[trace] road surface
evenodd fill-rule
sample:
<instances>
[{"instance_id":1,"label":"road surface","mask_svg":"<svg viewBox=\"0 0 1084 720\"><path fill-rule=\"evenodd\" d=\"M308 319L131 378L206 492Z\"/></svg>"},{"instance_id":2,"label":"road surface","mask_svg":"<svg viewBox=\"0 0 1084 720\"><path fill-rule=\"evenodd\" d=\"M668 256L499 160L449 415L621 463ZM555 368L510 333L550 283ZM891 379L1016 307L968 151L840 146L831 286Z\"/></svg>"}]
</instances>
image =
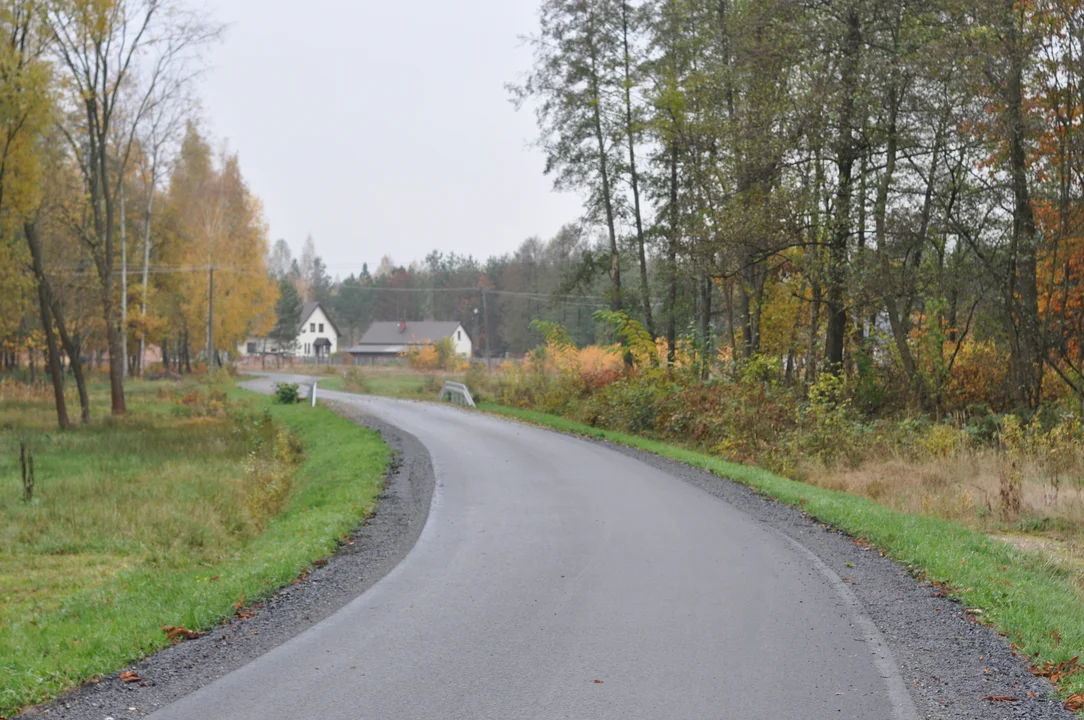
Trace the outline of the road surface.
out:
<instances>
[{"instance_id":1,"label":"road surface","mask_svg":"<svg viewBox=\"0 0 1084 720\"><path fill-rule=\"evenodd\" d=\"M349 403L416 436L431 453L437 484L430 515L416 546L392 572L337 613L247 665L152 715L157 720L220 718L266 720L273 718L467 720L793 719L911 720L918 717L892 658L837 576L789 539L704 491L605 446L451 407L322 391L320 397Z\"/></svg>"}]
</instances>

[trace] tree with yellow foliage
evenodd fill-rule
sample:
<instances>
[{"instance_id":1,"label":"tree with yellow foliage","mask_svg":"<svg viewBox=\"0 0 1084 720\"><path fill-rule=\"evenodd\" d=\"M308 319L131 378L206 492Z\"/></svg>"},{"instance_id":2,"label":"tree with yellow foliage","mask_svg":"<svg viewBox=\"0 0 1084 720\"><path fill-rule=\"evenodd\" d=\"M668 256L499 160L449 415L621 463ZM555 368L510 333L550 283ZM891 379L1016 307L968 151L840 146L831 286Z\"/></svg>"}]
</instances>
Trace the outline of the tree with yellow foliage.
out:
<instances>
[{"instance_id":1,"label":"tree with yellow foliage","mask_svg":"<svg viewBox=\"0 0 1084 720\"><path fill-rule=\"evenodd\" d=\"M189 123L180 152L179 160L172 176L166 202L176 241L182 244L182 265L186 271L178 289L181 296L180 308L186 328L206 328L208 368L216 359L220 350L234 348L250 334L267 334L273 326L277 287L267 271L268 239L260 201L249 192L242 176L237 156L223 153L216 164L211 148L194 123Z\"/></svg>"}]
</instances>

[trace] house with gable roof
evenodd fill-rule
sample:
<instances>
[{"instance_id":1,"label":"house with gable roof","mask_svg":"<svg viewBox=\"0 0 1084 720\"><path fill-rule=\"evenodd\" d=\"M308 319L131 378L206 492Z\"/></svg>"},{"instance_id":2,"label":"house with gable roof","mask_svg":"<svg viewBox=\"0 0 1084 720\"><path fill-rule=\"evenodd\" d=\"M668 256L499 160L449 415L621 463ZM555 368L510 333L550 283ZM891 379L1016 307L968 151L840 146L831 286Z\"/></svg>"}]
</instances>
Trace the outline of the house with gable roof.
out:
<instances>
[{"instance_id":1,"label":"house with gable roof","mask_svg":"<svg viewBox=\"0 0 1084 720\"><path fill-rule=\"evenodd\" d=\"M304 359L327 360L339 350L340 332L319 302L305 302L302 307L297 336L290 347L280 347L278 342L270 338L248 338L238 349L239 356L243 358L268 354L281 354Z\"/></svg>"},{"instance_id":2,"label":"house with gable roof","mask_svg":"<svg viewBox=\"0 0 1084 720\"><path fill-rule=\"evenodd\" d=\"M456 354L468 358L472 355L472 341L460 322L454 321L401 321L397 322L373 322L357 344L346 350L356 364L378 364L394 360L400 357L411 347L436 343L447 338L451 338Z\"/></svg>"}]
</instances>

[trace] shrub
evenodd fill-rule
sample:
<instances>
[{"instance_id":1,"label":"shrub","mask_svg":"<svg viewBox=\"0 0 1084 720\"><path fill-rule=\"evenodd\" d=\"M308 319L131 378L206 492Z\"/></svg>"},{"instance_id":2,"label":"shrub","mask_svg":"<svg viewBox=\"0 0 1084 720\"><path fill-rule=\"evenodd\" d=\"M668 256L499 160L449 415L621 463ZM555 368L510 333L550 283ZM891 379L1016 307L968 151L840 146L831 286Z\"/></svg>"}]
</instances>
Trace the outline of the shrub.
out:
<instances>
[{"instance_id":1,"label":"shrub","mask_svg":"<svg viewBox=\"0 0 1084 720\"><path fill-rule=\"evenodd\" d=\"M633 373L618 381L611 383L589 397L584 403L582 411L594 425L635 434L655 434L657 417L668 396L672 395L679 390L674 383L667 379L663 370L650 369Z\"/></svg>"},{"instance_id":2,"label":"shrub","mask_svg":"<svg viewBox=\"0 0 1084 720\"><path fill-rule=\"evenodd\" d=\"M440 365L440 359L436 349L432 344L425 344L421 345L412 345L404 353L411 369L421 371L438 369Z\"/></svg>"},{"instance_id":3,"label":"shrub","mask_svg":"<svg viewBox=\"0 0 1084 720\"><path fill-rule=\"evenodd\" d=\"M435 343L427 343L410 346L403 355L407 358L409 366L413 369L422 371L443 370L453 371L459 369L461 360L455 351L455 345L451 337L446 337Z\"/></svg>"},{"instance_id":4,"label":"shrub","mask_svg":"<svg viewBox=\"0 0 1084 720\"><path fill-rule=\"evenodd\" d=\"M299 438L287 428L275 424L270 413L239 410L231 414L232 428L234 438L245 445L246 460L241 492L243 502L254 527L262 531L268 520L276 515L284 505L292 488L292 480L296 466L304 459L304 450Z\"/></svg>"},{"instance_id":5,"label":"shrub","mask_svg":"<svg viewBox=\"0 0 1084 720\"><path fill-rule=\"evenodd\" d=\"M350 392L365 393L369 391L369 384L367 379L360 368L352 367L343 372L344 389Z\"/></svg>"},{"instance_id":6,"label":"shrub","mask_svg":"<svg viewBox=\"0 0 1084 720\"><path fill-rule=\"evenodd\" d=\"M931 426L928 431L918 439L917 446L935 458L942 458L950 456L967 447L972 436L965 430L944 423Z\"/></svg>"},{"instance_id":7,"label":"shrub","mask_svg":"<svg viewBox=\"0 0 1084 720\"><path fill-rule=\"evenodd\" d=\"M971 341L964 344L960 349L944 387L944 403L951 409L980 405L985 405L1002 411L1011 405L1008 365L1005 360L1005 353L997 348L992 342Z\"/></svg>"},{"instance_id":8,"label":"shrub","mask_svg":"<svg viewBox=\"0 0 1084 720\"><path fill-rule=\"evenodd\" d=\"M809 389L807 403L799 411L798 419L800 427L799 448L803 453L813 456L830 468L843 456L853 463L857 463L862 456L861 429L852 419L850 402L844 395L843 380L830 373L823 373Z\"/></svg>"},{"instance_id":9,"label":"shrub","mask_svg":"<svg viewBox=\"0 0 1084 720\"><path fill-rule=\"evenodd\" d=\"M180 416L192 418L206 418L219 419L227 416L231 408L226 392L221 389L213 388L206 392L200 389L192 389L181 396L174 398L177 407L173 410Z\"/></svg>"},{"instance_id":10,"label":"shrub","mask_svg":"<svg viewBox=\"0 0 1084 720\"><path fill-rule=\"evenodd\" d=\"M472 363L469 364L464 381L476 402L480 401L484 398L490 397L490 379L485 365L481 363Z\"/></svg>"},{"instance_id":11,"label":"shrub","mask_svg":"<svg viewBox=\"0 0 1084 720\"><path fill-rule=\"evenodd\" d=\"M294 404L300 401L299 385L295 383L288 383L280 382L274 384L274 402L281 404Z\"/></svg>"}]
</instances>

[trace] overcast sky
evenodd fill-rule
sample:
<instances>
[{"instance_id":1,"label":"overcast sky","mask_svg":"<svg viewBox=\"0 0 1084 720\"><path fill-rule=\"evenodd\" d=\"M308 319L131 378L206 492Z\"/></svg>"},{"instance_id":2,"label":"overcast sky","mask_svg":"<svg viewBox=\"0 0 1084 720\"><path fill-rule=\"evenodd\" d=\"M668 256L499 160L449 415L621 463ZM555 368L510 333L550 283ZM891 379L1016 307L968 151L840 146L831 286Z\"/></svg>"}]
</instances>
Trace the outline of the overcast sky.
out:
<instances>
[{"instance_id":1,"label":"overcast sky","mask_svg":"<svg viewBox=\"0 0 1084 720\"><path fill-rule=\"evenodd\" d=\"M372 269L385 253L401 264L424 257L432 248L484 257L514 249L528 235L550 236L582 212L578 196L553 192L541 153L527 144L535 137L534 114L513 108L503 85L520 77L530 67L531 51L517 38L535 31L537 0L412 0L214 0L216 17L229 25L225 40L210 57L213 66L201 89L207 124L213 135L238 153L250 188L263 200L271 241L285 237L296 255L308 233L333 274L345 275L367 261Z\"/></svg>"}]
</instances>

